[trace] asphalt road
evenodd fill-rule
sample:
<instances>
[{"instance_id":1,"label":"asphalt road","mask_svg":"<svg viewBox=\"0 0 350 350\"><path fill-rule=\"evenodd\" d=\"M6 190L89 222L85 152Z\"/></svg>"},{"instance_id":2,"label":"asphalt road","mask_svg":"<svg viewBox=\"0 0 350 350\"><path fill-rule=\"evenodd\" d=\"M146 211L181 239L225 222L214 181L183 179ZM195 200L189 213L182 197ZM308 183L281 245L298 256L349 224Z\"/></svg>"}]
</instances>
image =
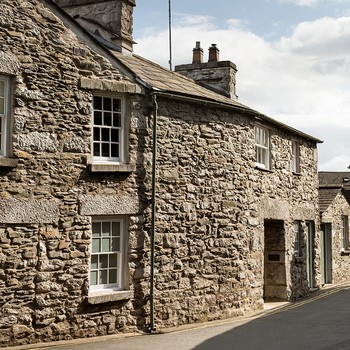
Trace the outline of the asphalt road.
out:
<instances>
[{"instance_id":1,"label":"asphalt road","mask_svg":"<svg viewBox=\"0 0 350 350\"><path fill-rule=\"evenodd\" d=\"M195 328L163 334L135 336L125 338L105 337L102 341L76 342L65 345L54 344L40 349L61 350L203 350L287 350L291 349L306 350L339 350L350 349L350 289L346 287L331 291L271 312L259 317L248 318L243 320L222 322L218 324L204 324Z\"/></svg>"}]
</instances>

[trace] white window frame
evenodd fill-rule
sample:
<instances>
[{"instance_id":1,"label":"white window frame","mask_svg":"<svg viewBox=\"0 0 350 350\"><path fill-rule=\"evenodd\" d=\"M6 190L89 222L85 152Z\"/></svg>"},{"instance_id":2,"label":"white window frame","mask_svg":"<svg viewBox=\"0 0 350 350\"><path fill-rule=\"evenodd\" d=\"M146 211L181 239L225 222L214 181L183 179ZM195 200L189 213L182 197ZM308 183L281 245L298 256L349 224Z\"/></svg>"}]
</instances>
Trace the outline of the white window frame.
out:
<instances>
[{"instance_id":1,"label":"white window frame","mask_svg":"<svg viewBox=\"0 0 350 350\"><path fill-rule=\"evenodd\" d=\"M126 125L126 100L125 96L115 95L117 94L99 93L94 93L93 96L92 128L92 141L91 150L93 163L99 163L104 164L109 163L124 164L126 157L126 137L125 133ZM95 122L95 116L98 112L102 114L103 119L106 113L112 113L112 110L104 110L103 106L100 110L95 109L95 98L110 99L114 99L119 100L121 106L120 111L114 113L120 115L120 126L96 125ZM118 156L114 157L110 154L109 156L95 155L95 146L97 147L98 143L102 148L102 144L109 144L110 152L111 154L113 145L116 147L117 143L119 146L119 151ZM118 130L119 140L113 140L111 135L109 142L103 142L102 129L109 130L110 134L114 130ZM100 136L100 140L96 140L97 129L101 130ZM106 124L103 120L102 124Z\"/></svg>"},{"instance_id":2,"label":"white window frame","mask_svg":"<svg viewBox=\"0 0 350 350\"><path fill-rule=\"evenodd\" d=\"M294 141L292 141L292 155L291 164L292 172L295 173L300 173L300 145L298 142Z\"/></svg>"},{"instance_id":3,"label":"white window frame","mask_svg":"<svg viewBox=\"0 0 350 350\"><path fill-rule=\"evenodd\" d=\"M348 249L349 247L349 225L348 216L346 215L341 215L340 227L341 237L341 250L344 251Z\"/></svg>"},{"instance_id":4,"label":"white window frame","mask_svg":"<svg viewBox=\"0 0 350 350\"><path fill-rule=\"evenodd\" d=\"M7 157L9 153L9 134L10 112L10 77L8 76L0 75L0 82L4 83L4 92L3 96L0 96L0 99L3 100L3 111L0 110L0 121L1 125L0 134L0 157Z\"/></svg>"},{"instance_id":5,"label":"white window frame","mask_svg":"<svg viewBox=\"0 0 350 350\"><path fill-rule=\"evenodd\" d=\"M301 222L299 221L294 221L293 224L294 242L294 255L296 258L301 257L301 240L302 242L301 233Z\"/></svg>"},{"instance_id":6,"label":"white window frame","mask_svg":"<svg viewBox=\"0 0 350 350\"><path fill-rule=\"evenodd\" d=\"M269 129L259 125L255 126L255 146L256 166L257 166L264 169L270 169L270 133Z\"/></svg>"},{"instance_id":7,"label":"white window frame","mask_svg":"<svg viewBox=\"0 0 350 350\"><path fill-rule=\"evenodd\" d=\"M120 291L126 289L125 281L126 269L127 264L126 260L127 254L127 247L126 220L125 216L97 216L92 218L90 254L89 273L89 293L108 291ZM98 225L103 225L103 223L118 223L120 226L120 233L119 250L111 250L112 241L112 237L118 237L112 235L111 229L108 236L103 234L101 229L101 235L97 237L97 233L94 233L94 224ZM103 271L107 271L108 281L110 278L109 274L114 272L112 271L115 270L116 282L108 283L101 283L99 280L99 272ZM110 247L109 251L103 251L102 244L102 240L110 238ZM109 264L112 255L116 256L117 267L114 266L110 267ZM102 258L108 256L108 267L102 265ZM93 248L97 246L93 239L100 240L100 245L98 251ZM93 282L92 274L96 272L97 276L96 278L97 284ZM98 258L97 265L96 264L96 257Z\"/></svg>"}]
</instances>

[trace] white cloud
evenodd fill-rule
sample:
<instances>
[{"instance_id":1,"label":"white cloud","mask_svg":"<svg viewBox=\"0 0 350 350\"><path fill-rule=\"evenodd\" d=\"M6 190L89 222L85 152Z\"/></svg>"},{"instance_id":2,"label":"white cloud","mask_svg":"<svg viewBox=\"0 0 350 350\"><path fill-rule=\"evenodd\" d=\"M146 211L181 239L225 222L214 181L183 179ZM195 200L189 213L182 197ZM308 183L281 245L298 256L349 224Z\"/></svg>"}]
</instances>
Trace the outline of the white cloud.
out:
<instances>
[{"instance_id":1,"label":"white cloud","mask_svg":"<svg viewBox=\"0 0 350 350\"><path fill-rule=\"evenodd\" d=\"M319 0L278 0L283 3L289 2L290 3L294 3L295 5L302 6L312 6L317 4L321 1Z\"/></svg>"},{"instance_id":2,"label":"white cloud","mask_svg":"<svg viewBox=\"0 0 350 350\"><path fill-rule=\"evenodd\" d=\"M187 17L180 25L173 28L173 51L174 65L192 62L192 50L197 40L201 42L207 58L206 49L213 43L217 44L220 50L220 60L232 60L238 66L237 91L240 101L272 117L313 135L324 139L325 144L320 147L320 165L337 167L345 161L347 152L350 147L350 138L343 132L340 137L331 137L326 133L317 134L320 129L325 130L331 128L335 134L339 130L350 129L350 86L348 77L350 76L350 56L348 50L350 39L350 18L345 17L337 19L323 18L313 22L304 22L296 27L291 36L282 38L277 42L271 42L247 30L243 21L229 20L225 29L216 28L211 17L192 18ZM168 34L166 30L157 34L135 39L139 43L135 49L137 53L168 68ZM340 148L336 146L340 142L345 146ZM332 168L323 168L323 170L339 170ZM331 149L333 153L329 153L326 149ZM338 125L338 129L333 127Z\"/></svg>"}]
</instances>

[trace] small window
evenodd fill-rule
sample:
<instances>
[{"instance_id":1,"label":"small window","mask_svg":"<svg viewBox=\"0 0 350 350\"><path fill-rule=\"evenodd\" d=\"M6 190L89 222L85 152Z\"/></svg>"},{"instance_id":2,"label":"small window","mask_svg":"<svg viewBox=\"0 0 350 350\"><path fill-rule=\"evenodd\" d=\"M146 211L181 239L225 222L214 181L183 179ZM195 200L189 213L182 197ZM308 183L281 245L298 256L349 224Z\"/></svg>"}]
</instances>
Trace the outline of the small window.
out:
<instances>
[{"instance_id":1,"label":"small window","mask_svg":"<svg viewBox=\"0 0 350 350\"><path fill-rule=\"evenodd\" d=\"M93 143L92 147L93 151L93 160L96 162L112 162L125 163L124 151L125 153L125 147L124 143L125 137L124 99L112 96L93 96Z\"/></svg>"},{"instance_id":2,"label":"small window","mask_svg":"<svg viewBox=\"0 0 350 350\"><path fill-rule=\"evenodd\" d=\"M121 217L115 217L111 218L108 217L104 218L93 218L92 225L92 240L91 249L90 272L90 291L113 290L122 290L124 287L123 275L124 277L125 262L124 262L126 246L125 237L125 220Z\"/></svg>"},{"instance_id":3,"label":"small window","mask_svg":"<svg viewBox=\"0 0 350 350\"><path fill-rule=\"evenodd\" d=\"M10 89L10 78L5 76L0 76L0 157L4 157L8 156L9 148L9 135L10 113L10 97L9 93Z\"/></svg>"},{"instance_id":4,"label":"small window","mask_svg":"<svg viewBox=\"0 0 350 350\"><path fill-rule=\"evenodd\" d=\"M292 144L292 157L291 161L292 167L292 172L295 173L300 173L300 144L295 141L293 141Z\"/></svg>"},{"instance_id":5,"label":"small window","mask_svg":"<svg viewBox=\"0 0 350 350\"><path fill-rule=\"evenodd\" d=\"M342 215L341 218L341 225L340 229L341 233L341 241L342 239L341 246L342 250L347 250L349 246L349 231L348 216L344 215Z\"/></svg>"},{"instance_id":6,"label":"small window","mask_svg":"<svg viewBox=\"0 0 350 350\"><path fill-rule=\"evenodd\" d=\"M256 161L256 165L261 168L270 169L270 139L269 130L265 128L258 126L255 129L255 139Z\"/></svg>"},{"instance_id":7,"label":"small window","mask_svg":"<svg viewBox=\"0 0 350 350\"><path fill-rule=\"evenodd\" d=\"M294 240L294 256L296 257L300 257L301 255L301 225L299 221L295 221L293 224Z\"/></svg>"}]
</instances>

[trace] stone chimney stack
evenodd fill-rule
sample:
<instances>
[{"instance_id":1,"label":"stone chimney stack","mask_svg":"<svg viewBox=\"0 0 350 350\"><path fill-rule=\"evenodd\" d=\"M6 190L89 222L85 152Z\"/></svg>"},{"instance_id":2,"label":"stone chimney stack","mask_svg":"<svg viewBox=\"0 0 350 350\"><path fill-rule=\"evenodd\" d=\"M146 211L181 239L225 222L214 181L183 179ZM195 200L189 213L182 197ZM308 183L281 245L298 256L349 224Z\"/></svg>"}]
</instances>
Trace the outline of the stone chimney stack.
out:
<instances>
[{"instance_id":1,"label":"stone chimney stack","mask_svg":"<svg viewBox=\"0 0 350 350\"><path fill-rule=\"evenodd\" d=\"M133 27L133 7L136 6L135 0L53 0L84 28L97 39L108 48L124 52L132 52L134 42L132 37Z\"/></svg>"},{"instance_id":2,"label":"stone chimney stack","mask_svg":"<svg viewBox=\"0 0 350 350\"><path fill-rule=\"evenodd\" d=\"M196 46L193 50L193 60L192 62L193 64L198 63L202 63L203 61L203 50L200 45L200 42L198 41L196 42Z\"/></svg>"},{"instance_id":3,"label":"stone chimney stack","mask_svg":"<svg viewBox=\"0 0 350 350\"><path fill-rule=\"evenodd\" d=\"M215 62L219 61L219 49L218 49L216 44L212 44L210 48L209 49L209 57L208 62Z\"/></svg>"},{"instance_id":4,"label":"stone chimney stack","mask_svg":"<svg viewBox=\"0 0 350 350\"><path fill-rule=\"evenodd\" d=\"M234 100L237 100L236 89L236 74L237 72L236 65L230 61L219 61L219 50L216 44L212 44L209 50L209 55L208 62L203 62L203 51L200 46L200 42L196 42L196 46L193 50L193 60L192 64L185 64L176 66L175 71L188 77L194 80L198 83L207 88Z\"/></svg>"}]
</instances>

